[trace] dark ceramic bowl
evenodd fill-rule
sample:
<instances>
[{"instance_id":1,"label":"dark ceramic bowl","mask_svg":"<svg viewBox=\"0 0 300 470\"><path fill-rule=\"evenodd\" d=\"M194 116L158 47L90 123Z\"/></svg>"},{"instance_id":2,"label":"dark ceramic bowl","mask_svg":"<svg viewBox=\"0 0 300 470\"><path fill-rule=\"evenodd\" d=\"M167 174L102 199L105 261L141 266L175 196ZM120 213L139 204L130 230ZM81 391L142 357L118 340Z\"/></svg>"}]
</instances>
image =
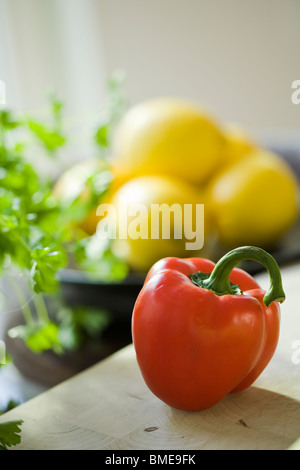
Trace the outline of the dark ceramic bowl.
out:
<instances>
[{"instance_id":1,"label":"dark ceramic bowl","mask_svg":"<svg viewBox=\"0 0 300 470\"><path fill-rule=\"evenodd\" d=\"M61 292L63 297L67 304L71 306L78 305L82 305L104 309L109 311L113 316L116 321L127 321L131 316L135 301L142 287L145 277L144 275L134 274L129 274L125 279L120 282L104 282L92 280L84 273L78 270L72 269L66 269L61 271L60 275L61 287Z\"/></svg>"}]
</instances>

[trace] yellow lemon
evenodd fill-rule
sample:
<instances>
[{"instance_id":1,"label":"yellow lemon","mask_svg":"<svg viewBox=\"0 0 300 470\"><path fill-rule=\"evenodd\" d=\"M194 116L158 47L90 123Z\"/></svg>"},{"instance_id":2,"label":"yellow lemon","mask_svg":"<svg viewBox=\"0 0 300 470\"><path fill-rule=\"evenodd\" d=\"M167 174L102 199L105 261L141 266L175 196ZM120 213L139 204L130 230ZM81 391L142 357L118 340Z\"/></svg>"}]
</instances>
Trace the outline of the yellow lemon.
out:
<instances>
[{"instance_id":1,"label":"yellow lemon","mask_svg":"<svg viewBox=\"0 0 300 470\"><path fill-rule=\"evenodd\" d=\"M147 271L153 263L163 257L170 256L185 256L190 255L195 256L203 251L206 244L206 236L210 229L204 225L205 215L203 211L204 197L202 193L190 184L178 179L161 176L142 176L131 179L118 189L111 201L112 205L115 210L117 231L116 236L112 243L112 249L115 254L128 263L133 270L143 272ZM107 221L102 219L103 227Z\"/></svg>"},{"instance_id":2,"label":"yellow lemon","mask_svg":"<svg viewBox=\"0 0 300 470\"><path fill-rule=\"evenodd\" d=\"M207 195L207 203L220 240L225 244L230 246L247 245L269 246L274 243L291 227L298 217L298 181L292 170L282 158L275 154L263 149L257 149L246 156L233 166L212 181L208 188Z\"/></svg>"},{"instance_id":3,"label":"yellow lemon","mask_svg":"<svg viewBox=\"0 0 300 470\"><path fill-rule=\"evenodd\" d=\"M251 152L258 148L258 144L253 137L248 134L240 125L233 123L226 123L223 128L223 133L225 141L224 149L223 154L223 164L225 168L235 164Z\"/></svg>"},{"instance_id":4,"label":"yellow lemon","mask_svg":"<svg viewBox=\"0 0 300 470\"><path fill-rule=\"evenodd\" d=\"M172 98L156 98L133 106L123 117L115 133L113 146L114 164L122 173L131 177L149 174L158 174L177 177L193 183L201 183L207 180L220 165L222 149L224 142L223 135L214 119L202 108L189 101Z\"/></svg>"}]
</instances>

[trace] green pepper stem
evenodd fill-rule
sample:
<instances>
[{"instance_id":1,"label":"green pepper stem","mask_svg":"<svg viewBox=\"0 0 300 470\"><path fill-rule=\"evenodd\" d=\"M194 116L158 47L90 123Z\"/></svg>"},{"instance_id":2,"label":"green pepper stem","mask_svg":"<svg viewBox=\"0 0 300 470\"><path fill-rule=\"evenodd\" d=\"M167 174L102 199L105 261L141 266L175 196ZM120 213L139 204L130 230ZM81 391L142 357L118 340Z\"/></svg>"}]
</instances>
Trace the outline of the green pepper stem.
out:
<instances>
[{"instance_id":1,"label":"green pepper stem","mask_svg":"<svg viewBox=\"0 0 300 470\"><path fill-rule=\"evenodd\" d=\"M232 269L243 260L252 260L261 263L268 271L270 278L270 286L263 299L264 303L268 306L274 301L282 303L285 299L285 294L283 290L280 270L276 261L271 255L261 248L249 246L244 246L232 250L222 257L217 263L209 276L196 283L201 287L208 289L219 295L242 293L241 292L238 287L231 283L229 279Z\"/></svg>"}]
</instances>

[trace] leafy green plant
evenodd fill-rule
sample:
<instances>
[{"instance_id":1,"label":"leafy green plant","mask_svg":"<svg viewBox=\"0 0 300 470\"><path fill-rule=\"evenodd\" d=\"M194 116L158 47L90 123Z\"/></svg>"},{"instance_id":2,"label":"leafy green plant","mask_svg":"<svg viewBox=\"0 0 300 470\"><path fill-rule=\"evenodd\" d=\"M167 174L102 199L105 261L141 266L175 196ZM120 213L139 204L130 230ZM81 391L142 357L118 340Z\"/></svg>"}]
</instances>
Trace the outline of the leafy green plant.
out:
<instances>
[{"instance_id":1,"label":"leafy green plant","mask_svg":"<svg viewBox=\"0 0 300 470\"><path fill-rule=\"evenodd\" d=\"M31 152L36 144L51 158L57 158L57 153L67 145L68 140L64 132L62 111L63 103L51 94L50 101L50 119L46 122L26 115L18 116L10 110L0 108L0 270L8 276L23 312L24 323L11 329L8 334L13 338L21 338L33 352L38 353L50 349L61 354L65 348L72 349L80 344L84 334L101 331L109 323L109 314L101 311L90 316L86 309L73 310L65 307L55 319L50 317L44 296L56 293L59 286L58 272L69 264L70 257L76 261L77 267L98 278L112 280L122 279L128 272L128 268L112 255L108 244L102 246L95 257L95 250L91 249L94 239L74 230L73 222L82 219L110 186L110 175L108 169L90 174L84 184L90 188L90 198L83 200L78 191L65 207L52 196L52 181L41 177L34 165ZM99 150L99 158L104 158L105 151L109 148L112 129L126 106L126 100L122 89L123 76L119 73L112 76L108 84L108 101L95 132L92 137ZM20 442L22 420L0 424L0 449L5 449ZM15 270L23 273L23 277L35 305L36 316L33 315L23 291L14 275Z\"/></svg>"},{"instance_id":2,"label":"leafy green plant","mask_svg":"<svg viewBox=\"0 0 300 470\"><path fill-rule=\"evenodd\" d=\"M22 145L13 138L11 131L25 124L16 119L11 112L1 110L0 115L0 252L1 268L7 271L13 266L17 266L28 274L30 286L35 293L53 292L57 289L58 281L56 273L67 264L67 254L63 244L66 238L66 231L59 223L59 208L55 203L51 194L51 188L49 184L42 181L30 163L24 159L22 152Z\"/></svg>"},{"instance_id":3,"label":"leafy green plant","mask_svg":"<svg viewBox=\"0 0 300 470\"><path fill-rule=\"evenodd\" d=\"M17 119L11 111L5 110L0 110L0 266L2 271L10 271L14 265L28 273L30 285L33 291L39 294L46 292L53 292L57 287L58 281L56 277L57 271L66 265L67 257L63 244L63 233L57 223L58 219L59 209L54 203L49 185L41 182L38 175L32 166L23 156L24 147L20 141L15 139L15 131L23 130L26 125L26 121L22 119ZM35 322L24 308L26 323L23 328L22 334L29 341L38 334L42 338L49 338L49 330L54 327L48 316ZM15 421L0 424L0 449L5 449L20 442L20 434L22 421ZM55 342L53 334L48 344L51 348Z\"/></svg>"}]
</instances>

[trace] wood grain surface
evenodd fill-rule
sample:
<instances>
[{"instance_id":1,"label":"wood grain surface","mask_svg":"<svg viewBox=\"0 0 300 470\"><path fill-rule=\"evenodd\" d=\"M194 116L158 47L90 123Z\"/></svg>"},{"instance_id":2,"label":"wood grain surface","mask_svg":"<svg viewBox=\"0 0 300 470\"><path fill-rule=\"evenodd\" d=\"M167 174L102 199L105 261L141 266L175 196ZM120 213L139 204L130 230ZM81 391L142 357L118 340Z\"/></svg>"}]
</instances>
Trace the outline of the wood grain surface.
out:
<instances>
[{"instance_id":1,"label":"wood grain surface","mask_svg":"<svg viewBox=\"0 0 300 470\"><path fill-rule=\"evenodd\" d=\"M278 348L270 364L253 386L242 392L228 395L217 405L204 411L191 413L172 409L154 396L145 385L138 369L132 344L107 359L45 392L2 416L0 422L15 419L23 419L22 442L14 449L109 449L113 450L124 449L180 450L188 449L263 450L300 449L300 268L299 264L282 269L283 282L287 298L282 307L281 333ZM256 276L264 288L268 287L268 275Z\"/></svg>"}]
</instances>

